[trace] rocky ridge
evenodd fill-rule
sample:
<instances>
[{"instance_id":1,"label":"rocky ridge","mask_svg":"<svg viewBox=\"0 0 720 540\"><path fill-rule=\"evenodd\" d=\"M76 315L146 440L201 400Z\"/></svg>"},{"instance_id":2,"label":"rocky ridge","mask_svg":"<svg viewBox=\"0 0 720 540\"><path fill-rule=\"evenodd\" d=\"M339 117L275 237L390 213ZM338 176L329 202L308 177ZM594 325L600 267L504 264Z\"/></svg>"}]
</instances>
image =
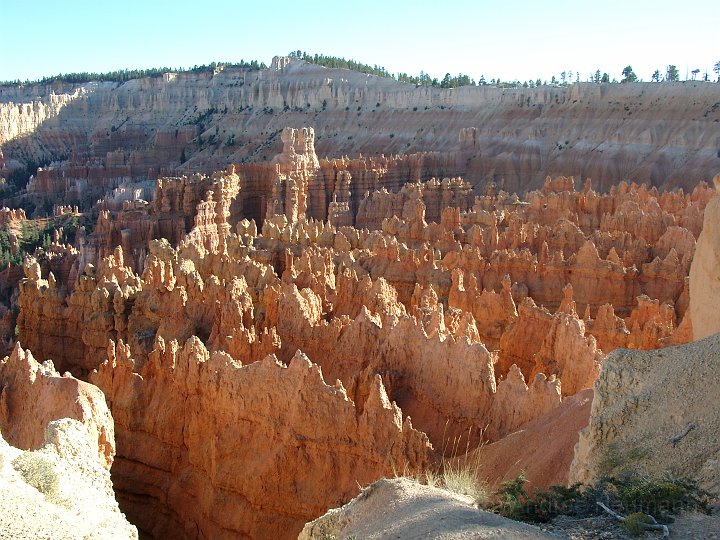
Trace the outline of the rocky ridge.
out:
<instances>
[{"instance_id":1,"label":"rocky ridge","mask_svg":"<svg viewBox=\"0 0 720 540\"><path fill-rule=\"evenodd\" d=\"M35 361L30 350L24 350L18 342L10 356L0 360L0 428L6 441L15 447L27 450L39 448L45 437L45 429L49 422L64 418L71 418L83 424L94 446L98 461L109 471L115 455L114 423L102 392L91 384L76 379L67 374L62 376L55 370L51 361L46 361L42 365Z\"/></svg>"}]
</instances>

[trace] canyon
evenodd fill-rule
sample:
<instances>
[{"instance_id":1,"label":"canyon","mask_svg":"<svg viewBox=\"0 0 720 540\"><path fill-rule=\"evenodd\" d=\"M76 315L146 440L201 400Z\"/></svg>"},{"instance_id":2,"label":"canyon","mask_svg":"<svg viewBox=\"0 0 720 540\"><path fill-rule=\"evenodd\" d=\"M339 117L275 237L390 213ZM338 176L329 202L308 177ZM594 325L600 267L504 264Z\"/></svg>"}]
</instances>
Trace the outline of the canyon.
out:
<instances>
[{"instance_id":1,"label":"canyon","mask_svg":"<svg viewBox=\"0 0 720 540\"><path fill-rule=\"evenodd\" d=\"M219 69L212 73L181 73L126 82L1 88L0 102L1 173L33 163L53 162L36 170L24 190L5 201L28 207L3 210L0 221L17 253L30 223L59 224L43 246L0 274L3 359L0 363L0 430L11 445L28 450L42 445L47 422L70 417L86 429L95 457L110 472L119 506L143 538L295 538L308 522L345 503L378 478L440 470L454 458L479 455L481 480L494 488L524 471L532 488L596 479L606 446L625 452L652 430L659 446L693 420L699 426L686 441L693 470L710 490L717 488L712 462L719 450L693 438L716 430L703 399L715 340L691 341L715 333L717 200L720 91L704 83L595 85L525 89L419 87L362 74L276 58L269 70ZM648 452L644 470L681 470L687 463L667 452ZM652 418L670 386L676 410L692 391L689 411ZM639 398L647 417L631 410Z\"/></svg>"}]
</instances>

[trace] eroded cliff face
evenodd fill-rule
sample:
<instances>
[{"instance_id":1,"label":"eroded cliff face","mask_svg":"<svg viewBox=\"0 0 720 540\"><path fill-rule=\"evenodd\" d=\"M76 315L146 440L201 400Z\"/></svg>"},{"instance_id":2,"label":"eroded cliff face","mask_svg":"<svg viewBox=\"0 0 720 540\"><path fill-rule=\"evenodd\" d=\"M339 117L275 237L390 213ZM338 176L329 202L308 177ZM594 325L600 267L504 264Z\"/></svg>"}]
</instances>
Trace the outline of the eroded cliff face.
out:
<instances>
[{"instance_id":1,"label":"eroded cliff face","mask_svg":"<svg viewBox=\"0 0 720 540\"><path fill-rule=\"evenodd\" d=\"M341 385L327 386L319 368L299 352L286 367L271 356L244 367L222 351L209 353L198 338L192 337L183 345L157 337L153 352L142 366L133 360L123 342L110 345L109 358L91 378L106 394L118 422L119 453L113 473L120 500L139 527L156 537L292 538L309 518L355 495L359 486L392 472L393 464L413 470L426 465L430 448L424 435L403 420L401 410L389 401L379 377L373 381L366 401L356 406Z\"/></svg>"},{"instance_id":2,"label":"eroded cliff face","mask_svg":"<svg viewBox=\"0 0 720 540\"><path fill-rule=\"evenodd\" d=\"M447 89L416 86L349 71L325 68L295 60L275 63L269 70L253 71L235 69L132 80L123 84L105 83L5 88L0 96L4 130L0 136L6 162L62 160L36 176L27 189L39 195L51 193L74 203L87 203L122 184L185 171L212 172L233 163L269 161L281 148L280 129L312 125L318 137L317 150L321 156L415 155L421 180L462 175L473 187L496 183L509 192L540 188L547 175L571 174L592 179L604 191L620 178L666 187L691 187L699 180L709 181L717 167L717 137L720 132L717 85L702 82L605 84L578 83L570 87L500 89L488 86Z\"/></svg>"}]
</instances>

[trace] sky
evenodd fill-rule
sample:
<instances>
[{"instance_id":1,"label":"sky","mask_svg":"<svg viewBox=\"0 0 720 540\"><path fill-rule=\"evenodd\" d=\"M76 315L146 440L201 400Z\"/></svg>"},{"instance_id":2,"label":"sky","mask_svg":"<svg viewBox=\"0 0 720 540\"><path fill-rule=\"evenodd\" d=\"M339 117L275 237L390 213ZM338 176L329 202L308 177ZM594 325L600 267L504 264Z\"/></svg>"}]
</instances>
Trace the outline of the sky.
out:
<instances>
[{"instance_id":1,"label":"sky","mask_svg":"<svg viewBox=\"0 0 720 540\"><path fill-rule=\"evenodd\" d=\"M270 64L272 57L295 50L337 56L386 67L391 73L404 72L416 76L422 71L440 79L446 74L464 73L475 79L529 80L559 78L562 71L578 73L584 81L597 69L619 80L624 66L631 65L639 78L649 81L656 68L663 74L668 64L676 65L682 79L696 67L716 81L712 66L720 60L720 6L716 0L608 0L588 2L581 0L532 1L436 0L297 1L189 0L0 0L3 51L0 55L0 80L33 80L60 73L158 67L178 68L224 61L256 60Z\"/></svg>"}]
</instances>

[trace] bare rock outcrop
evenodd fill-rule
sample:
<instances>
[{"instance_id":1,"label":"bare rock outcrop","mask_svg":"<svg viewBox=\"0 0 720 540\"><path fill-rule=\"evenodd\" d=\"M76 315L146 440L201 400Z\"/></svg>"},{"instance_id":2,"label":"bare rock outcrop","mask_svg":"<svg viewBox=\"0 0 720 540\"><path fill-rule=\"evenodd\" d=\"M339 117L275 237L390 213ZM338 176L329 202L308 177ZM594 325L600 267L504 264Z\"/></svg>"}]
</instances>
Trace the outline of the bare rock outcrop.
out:
<instances>
[{"instance_id":1,"label":"bare rock outcrop","mask_svg":"<svg viewBox=\"0 0 720 540\"><path fill-rule=\"evenodd\" d=\"M647 351L618 350L608 355L594 387L594 396L589 426L581 432L570 474L570 482L590 483L603 475L632 471L658 476L668 473L694 478L705 488L714 491L720 489L718 463L720 456L720 445L716 436L720 427L715 405L720 399L720 391L714 381L720 354L720 336L714 335L698 341L661 350Z\"/></svg>"},{"instance_id":2,"label":"bare rock outcrop","mask_svg":"<svg viewBox=\"0 0 720 540\"><path fill-rule=\"evenodd\" d=\"M79 538L125 540L138 540L137 528L128 522L116 503L109 471L105 468L106 464L97 454L95 436L89 432L86 425L70 418L63 418L51 421L45 428L41 446L33 451L25 451L8 444L0 435L0 530L5 538L50 538L68 540Z\"/></svg>"},{"instance_id":3,"label":"bare rock outcrop","mask_svg":"<svg viewBox=\"0 0 720 540\"><path fill-rule=\"evenodd\" d=\"M708 204L705 210L702 233L701 231L690 270L690 313L692 321L693 338L700 339L720 331L720 324L717 314L717 307L720 300L720 282L718 270L720 266L720 250L718 243L720 236L720 198L716 195ZM716 189L720 189L720 175L715 175L714 182Z\"/></svg>"}]
</instances>

